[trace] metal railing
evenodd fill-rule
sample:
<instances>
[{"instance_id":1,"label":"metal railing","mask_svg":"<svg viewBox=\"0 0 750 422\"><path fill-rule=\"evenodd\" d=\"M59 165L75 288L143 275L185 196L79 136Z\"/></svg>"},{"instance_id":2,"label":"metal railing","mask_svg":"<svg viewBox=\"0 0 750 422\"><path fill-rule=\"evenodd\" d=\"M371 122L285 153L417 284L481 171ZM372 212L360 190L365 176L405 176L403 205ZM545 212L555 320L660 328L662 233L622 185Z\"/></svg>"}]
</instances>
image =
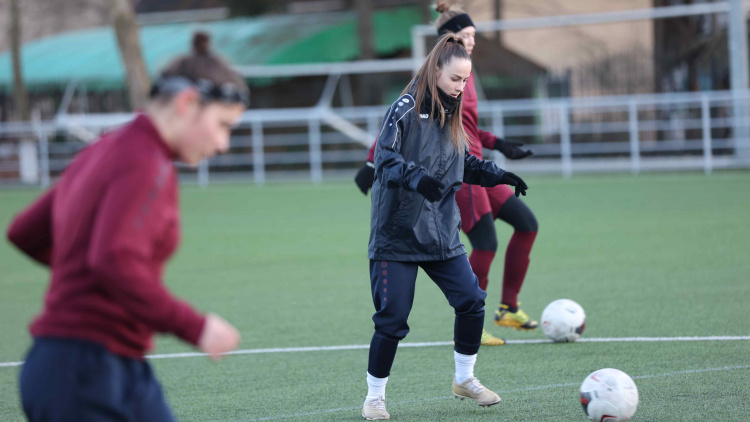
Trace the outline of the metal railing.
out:
<instances>
[{"instance_id":1,"label":"metal railing","mask_svg":"<svg viewBox=\"0 0 750 422\"><path fill-rule=\"evenodd\" d=\"M750 168L750 139L735 137L734 132L737 127L750 128L750 116L733 116L737 103L749 110L750 92L735 95L732 91L579 98L498 101L482 102L479 106L481 127L501 137L525 141L535 156L521 161L507 161L497 152L485 155L505 167L524 174L555 173L570 177L576 173L599 172L623 172L701 170L709 175L714 169L735 168ZM365 159L368 147L375 138L388 105L374 107L271 109L246 111L233 135L229 152L202 163L196 171L180 167L184 178L205 185L212 179L245 180L260 184L276 179L320 181L350 176ZM90 114L86 115L63 115L54 120L0 124L0 183L46 185L61 173L77 152L104 130L123 124L133 117L128 114Z\"/></svg>"}]
</instances>

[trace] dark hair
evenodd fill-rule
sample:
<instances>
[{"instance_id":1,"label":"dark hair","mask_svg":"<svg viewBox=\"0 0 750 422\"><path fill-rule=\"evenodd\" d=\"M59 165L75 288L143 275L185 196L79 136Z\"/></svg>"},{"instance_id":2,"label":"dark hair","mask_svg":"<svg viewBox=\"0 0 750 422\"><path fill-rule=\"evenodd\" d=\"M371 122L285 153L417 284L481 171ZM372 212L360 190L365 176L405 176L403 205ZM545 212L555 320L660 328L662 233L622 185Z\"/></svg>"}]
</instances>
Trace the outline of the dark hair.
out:
<instances>
[{"instance_id":1,"label":"dark hair","mask_svg":"<svg viewBox=\"0 0 750 422\"><path fill-rule=\"evenodd\" d=\"M430 113L430 118L440 118L440 128L446 125L445 111L440 102L437 83L438 71L455 59L471 60L470 56L464 46L463 40L451 32L440 37L424 63L401 95L407 94L414 85L414 98L417 105L422 105L428 90L432 99ZM462 102L459 103L455 110L447 120L450 130L450 140L459 152L472 142L464 129L461 118Z\"/></svg>"},{"instance_id":2,"label":"dark hair","mask_svg":"<svg viewBox=\"0 0 750 422\"><path fill-rule=\"evenodd\" d=\"M247 92L248 88L244 79L230 67L228 63L220 57L213 54L210 49L210 34L203 32L195 32L192 39L192 53L174 58L160 73L160 82L172 78L183 78L195 84L206 83L219 90L223 86L234 86L238 92ZM174 92L159 92L158 87L158 80L152 89L152 96L161 99L170 99Z\"/></svg>"},{"instance_id":3,"label":"dark hair","mask_svg":"<svg viewBox=\"0 0 750 422\"><path fill-rule=\"evenodd\" d=\"M207 33L203 32L196 32L193 37L192 43L194 55L208 55L210 48L210 37Z\"/></svg>"}]
</instances>

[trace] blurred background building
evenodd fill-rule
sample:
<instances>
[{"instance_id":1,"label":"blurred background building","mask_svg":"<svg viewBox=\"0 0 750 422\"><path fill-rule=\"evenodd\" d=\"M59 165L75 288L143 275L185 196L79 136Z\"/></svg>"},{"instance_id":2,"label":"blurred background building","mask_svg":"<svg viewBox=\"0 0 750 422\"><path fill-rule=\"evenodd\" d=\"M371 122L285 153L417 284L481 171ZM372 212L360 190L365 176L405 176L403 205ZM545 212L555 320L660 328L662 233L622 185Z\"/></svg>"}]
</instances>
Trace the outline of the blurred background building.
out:
<instances>
[{"instance_id":1,"label":"blurred background building","mask_svg":"<svg viewBox=\"0 0 750 422\"><path fill-rule=\"evenodd\" d=\"M387 106L410 80L419 42L430 48L435 38L429 26L437 16L433 2L420 0L127 0L0 0L0 16L10 21L8 37L0 37L0 176L17 179L20 173L58 175L74 154L101 131L125 120L143 98L149 81L172 57L187 52L195 30L211 33L213 50L228 59L247 79L252 91L251 109L234 135L230 155L215 158L203 167L204 182L210 166L212 174L249 174L262 184L267 170L296 171L318 182L326 171L349 171L361 163ZM464 0L459 3L477 22L546 22L557 17L571 21L498 31L480 31L473 58L483 129L531 144L536 159L517 164L525 171L556 172L626 170L636 173L643 169L732 167L750 162L746 125L730 117L738 112L748 119L732 87L730 43L731 5L739 0L610 0L604 3L581 0ZM680 7L693 8L679 17L616 20L619 14ZM609 17L607 23L587 23L583 17ZM682 158L678 164L655 161L668 156ZM414 38L415 28L425 30L425 38ZM14 68L13 51L17 49L19 69ZM24 121L38 120L33 128Z\"/></svg>"},{"instance_id":2,"label":"blurred background building","mask_svg":"<svg viewBox=\"0 0 750 422\"><path fill-rule=\"evenodd\" d=\"M430 23L436 15L429 1L397 0L291 0L269 1L213 0L154 0L133 2L141 30L141 44L148 71L152 76L167 59L186 50L191 32L201 28L214 34L214 48L236 65L285 64L349 61L359 59L411 57L411 25ZM482 34L474 55L475 64L486 99L496 99L648 93L666 87L663 76L655 74L654 60L681 36L663 37L663 24L680 25L676 20L614 24ZM24 74L33 102L48 117L62 100L65 87L75 80L88 90L88 112L124 111L130 108L124 90L124 70L111 29L111 0L75 0L60 2L25 0L21 2ZM612 11L650 7L650 0L586 1L465 0L461 5L478 21ZM270 78L253 79L254 108L305 106L315 104L324 85L325 77L274 80ZM383 104L396 96L410 76L405 74L351 76L350 82L354 105ZM9 38L0 39L0 122L19 118L12 105ZM369 32L360 30L359 10L372 16ZM689 90L671 83L667 90ZM0 11L7 17L8 0ZM667 1L653 1L655 7ZM659 63L659 69L670 65Z\"/></svg>"}]
</instances>

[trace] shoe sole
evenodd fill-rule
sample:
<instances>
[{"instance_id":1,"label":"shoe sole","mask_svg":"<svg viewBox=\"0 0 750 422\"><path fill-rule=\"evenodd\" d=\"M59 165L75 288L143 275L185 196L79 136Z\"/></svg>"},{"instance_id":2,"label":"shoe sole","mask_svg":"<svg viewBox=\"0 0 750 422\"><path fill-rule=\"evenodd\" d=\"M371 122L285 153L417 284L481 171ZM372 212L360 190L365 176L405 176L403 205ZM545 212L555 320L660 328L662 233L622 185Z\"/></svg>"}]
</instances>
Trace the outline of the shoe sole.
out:
<instances>
[{"instance_id":1,"label":"shoe sole","mask_svg":"<svg viewBox=\"0 0 750 422\"><path fill-rule=\"evenodd\" d=\"M455 398L457 398L461 400L467 399L474 400L473 398L466 396L459 395L458 393L453 392L454 399ZM501 399L498 399L496 402L484 404L480 403L477 402L479 406L486 407L488 407L497 404L501 402Z\"/></svg>"},{"instance_id":2,"label":"shoe sole","mask_svg":"<svg viewBox=\"0 0 750 422\"><path fill-rule=\"evenodd\" d=\"M361 416L366 420L388 420L391 418L369 418L362 414Z\"/></svg>"},{"instance_id":3,"label":"shoe sole","mask_svg":"<svg viewBox=\"0 0 750 422\"><path fill-rule=\"evenodd\" d=\"M526 327L514 325L502 324L497 321L494 321L494 325L501 327L511 328L516 330L523 331L532 331L534 330L539 326L535 327Z\"/></svg>"}]
</instances>

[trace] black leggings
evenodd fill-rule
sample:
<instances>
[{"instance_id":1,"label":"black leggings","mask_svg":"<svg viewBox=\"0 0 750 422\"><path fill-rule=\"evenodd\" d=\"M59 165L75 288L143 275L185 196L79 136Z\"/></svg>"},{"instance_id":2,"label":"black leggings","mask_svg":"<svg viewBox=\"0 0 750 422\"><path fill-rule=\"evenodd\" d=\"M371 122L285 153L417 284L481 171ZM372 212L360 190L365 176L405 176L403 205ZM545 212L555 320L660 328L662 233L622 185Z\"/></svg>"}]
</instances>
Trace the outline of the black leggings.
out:
<instances>
[{"instance_id":1,"label":"black leggings","mask_svg":"<svg viewBox=\"0 0 750 422\"><path fill-rule=\"evenodd\" d=\"M538 223L533 213L524 202L512 195L502 206L499 211L497 218L513 226L515 231L532 232L538 231ZM474 226L467 234L473 249L483 250L497 252L498 244L492 213L488 213L481 217Z\"/></svg>"}]
</instances>

